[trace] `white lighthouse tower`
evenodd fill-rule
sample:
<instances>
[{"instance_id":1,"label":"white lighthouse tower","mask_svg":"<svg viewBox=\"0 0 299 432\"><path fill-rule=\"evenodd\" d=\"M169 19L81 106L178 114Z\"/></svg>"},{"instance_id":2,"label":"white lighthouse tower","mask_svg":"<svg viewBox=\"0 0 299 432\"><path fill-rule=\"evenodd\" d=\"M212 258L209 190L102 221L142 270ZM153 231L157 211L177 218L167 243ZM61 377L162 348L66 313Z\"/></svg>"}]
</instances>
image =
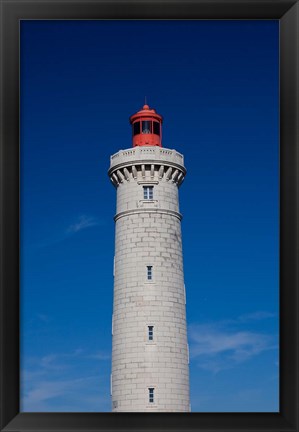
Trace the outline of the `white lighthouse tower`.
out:
<instances>
[{"instance_id":1,"label":"white lighthouse tower","mask_svg":"<svg viewBox=\"0 0 299 432\"><path fill-rule=\"evenodd\" d=\"M112 372L111 377L112 411L119 412L186 412L190 411L189 396L189 355L186 325L186 301L183 270L181 224L181 216L179 209L178 189L182 182L186 173L184 165L183 155L174 150L162 148L162 117L146 104L140 111L130 117L133 136L133 148L122 150L111 156L109 176L117 191L117 206L115 219L114 298L112 324Z\"/></svg>"}]
</instances>

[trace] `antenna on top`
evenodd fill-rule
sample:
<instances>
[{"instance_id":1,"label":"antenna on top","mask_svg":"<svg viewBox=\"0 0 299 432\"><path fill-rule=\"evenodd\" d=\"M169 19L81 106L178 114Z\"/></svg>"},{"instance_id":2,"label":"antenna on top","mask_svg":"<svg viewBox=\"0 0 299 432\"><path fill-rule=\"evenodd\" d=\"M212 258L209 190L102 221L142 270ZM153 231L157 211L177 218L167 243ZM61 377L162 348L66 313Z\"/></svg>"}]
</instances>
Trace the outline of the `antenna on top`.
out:
<instances>
[{"instance_id":1,"label":"antenna on top","mask_svg":"<svg viewBox=\"0 0 299 432\"><path fill-rule=\"evenodd\" d=\"M145 105L147 105L147 100L145 95Z\"/></svg>"}]
</instances>

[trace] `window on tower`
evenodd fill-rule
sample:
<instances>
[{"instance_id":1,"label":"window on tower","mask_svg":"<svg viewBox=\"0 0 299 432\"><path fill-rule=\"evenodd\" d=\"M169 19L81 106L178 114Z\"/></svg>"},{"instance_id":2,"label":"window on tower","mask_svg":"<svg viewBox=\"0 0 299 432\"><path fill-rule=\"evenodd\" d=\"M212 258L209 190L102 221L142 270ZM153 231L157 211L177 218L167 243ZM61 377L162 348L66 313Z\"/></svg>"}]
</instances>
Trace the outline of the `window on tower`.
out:
<instances>
[{"instance_id":1,"label":"window on tower","mask_svg":"<svg viewBox=\"0 0 299 432\"><path fill-rule=\"evenodd\" d=\"M147 266L147 280L152 280L153 276L152 268L154 267L151 266Z\"/></svg>"},{"instance_id":2,"label":"window on tower","mask_svg":"<svg viewBox=\"0 0 299 432\"><path fill-rule=\"evenodd\" d=\"M143 188L144 194L144 198L145 200L149 200L153 199L153 186L144 186Z\"/></svg>"},{"instance_id":3,"label":"window on tower","mask_svg":"<svg viewBox=\"0 0 299 432\"><path fill-rule=\"evenodd\" d=\"M153 133L157 135L160 135L160 123L158 122L153 122Z\"/></svg>"},{"instance_id":4,"label":"window on tower","mask_svg":"<svg viewBox=\"0 0 299 432\"><path fill-rule=\"evenodd\" d=\"M154 334L154 326L148 326L148 339L149 341L153 341L154 337L153 338Z\"/></svg>"},{"instance_id":5,"label":"window on tower","mask_svg":"<svg viewBox=\"0 0 299 432\"><path fill-rule=\"evenodd\" d=\"M146 121L142 121L142 134L150 134L151 132L151 121L147 120Z\"/></svg>"},{"instance_id":6,"label":"window on tower","mask_svg":"<svg viewBox=\"0 0 299 432\"><path fill-rule=\"evenodd\" d=\"M154 403L154 388L148 388L149 394L149 403Z\"/></svg>"},{"instance_id":7,"label":"window on tower","mask_svg":"<svg viewBox=\"0 0 299 432\"><path fill-rule=\"evenodd\" d=\"M139 121L133 124L133 134L134 136L138 134L140 134L140 123Z\"/></svg>"}]
</instances>

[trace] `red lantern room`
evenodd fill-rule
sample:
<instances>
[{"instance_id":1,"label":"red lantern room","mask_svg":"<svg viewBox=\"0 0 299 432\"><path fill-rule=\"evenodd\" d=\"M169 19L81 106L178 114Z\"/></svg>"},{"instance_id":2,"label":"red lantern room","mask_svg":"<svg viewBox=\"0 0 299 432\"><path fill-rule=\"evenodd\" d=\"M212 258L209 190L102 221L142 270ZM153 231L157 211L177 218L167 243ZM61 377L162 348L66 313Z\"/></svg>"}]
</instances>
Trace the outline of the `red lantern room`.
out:
<instances>
[{"instance_id":1,"label":"red lantern room","mask_svg":"<svg viewBox=\"0 0 299 432\"><path fill-rule=\"evenodd\" d=\"M150 108L146 103L141 110L134 114L130 118L130 122L132 125L132 129L133 147L138 146L158 146L162 147L162 125L163 119L161 115L157 114L155 110Z\"/></svg>"}]
</instances>

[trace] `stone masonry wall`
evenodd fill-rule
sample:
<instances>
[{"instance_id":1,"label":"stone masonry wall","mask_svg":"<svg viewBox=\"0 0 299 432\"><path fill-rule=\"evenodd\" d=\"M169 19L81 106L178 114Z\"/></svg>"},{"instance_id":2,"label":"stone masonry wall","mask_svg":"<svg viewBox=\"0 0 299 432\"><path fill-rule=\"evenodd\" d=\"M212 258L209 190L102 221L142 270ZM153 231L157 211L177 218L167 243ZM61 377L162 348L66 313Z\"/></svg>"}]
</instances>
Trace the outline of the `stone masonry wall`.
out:
<instances>
[{"instance_id":1,"label":"stone masonry wall","mask_svg":"<svg viewBox=\"0 0 299 432\"><path fill-rule=\"evenodd\" d=\"M184 277L183 272L181 227L178 198L178 179L180 173L185 173L183 164L177 173L178 166L174 166L170 174L168 162L163 154L163 161L156 160L149 164L144 162L136 157L126 165L127 172L118 173L115 183L117 190L117 208L116 217L113 322L112 375L112 411L145 411L184 412L189 411L189 366L186 321ZM153 186L153 200L144 200L143 188L147 185ZM154 326L154 336L152 341L148 341L148 326ZM147 266L152 266L153 280L147 280ZM149 388L154 388L154 402L149 402ZM116 172L113 168L109 173L111 177Z\"/></svg>"}]
</instances>

